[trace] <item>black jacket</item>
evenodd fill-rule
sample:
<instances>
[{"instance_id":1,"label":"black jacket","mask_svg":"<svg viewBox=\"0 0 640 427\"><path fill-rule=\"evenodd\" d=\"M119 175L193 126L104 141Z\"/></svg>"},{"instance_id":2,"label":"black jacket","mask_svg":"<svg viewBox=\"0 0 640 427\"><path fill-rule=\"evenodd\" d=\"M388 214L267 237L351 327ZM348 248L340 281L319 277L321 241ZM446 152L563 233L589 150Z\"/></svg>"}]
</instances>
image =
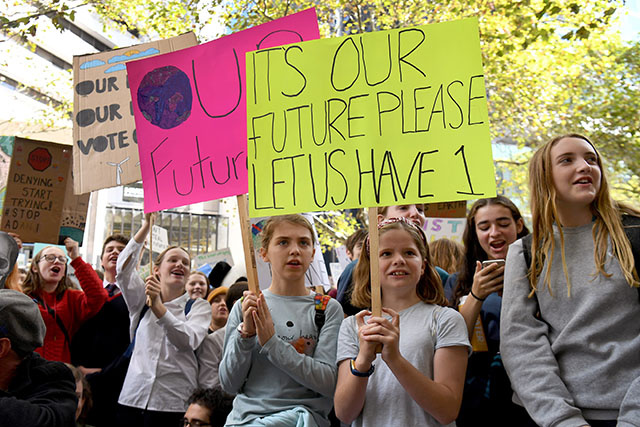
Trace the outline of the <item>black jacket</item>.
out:
<instances>
[{"instance_id":1,"label":"black jacket","mask_svg":"<svg viewBox=\"0 0 640 427\"><path fill-rule=\"evenodd\" d=\"M11 427L15 426L28 427L75 427L75 415L78 402L75 392L75 381L72 373L63 363L48 361L42 358L36 353L32 353L25 358L19 366L11 383L8 391L0 390L0 427Z\"/></svg>"}]
</instances>

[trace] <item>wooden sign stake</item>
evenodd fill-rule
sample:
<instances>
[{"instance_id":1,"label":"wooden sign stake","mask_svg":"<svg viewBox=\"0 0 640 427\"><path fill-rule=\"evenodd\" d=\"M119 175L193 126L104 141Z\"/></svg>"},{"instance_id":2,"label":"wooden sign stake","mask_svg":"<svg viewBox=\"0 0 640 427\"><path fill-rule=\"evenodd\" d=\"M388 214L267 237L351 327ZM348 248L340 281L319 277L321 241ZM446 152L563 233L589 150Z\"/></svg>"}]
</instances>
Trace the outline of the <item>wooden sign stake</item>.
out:
<instances>
[{"instance_id":1,"label":"wooden sign stake","mask_svg":"<svg viewBox=\"0 0 640 427\"><path fill-rule=\"evenodd\" d=\"M379 273L379 259L378 255L379 249L379 238L377 224L377 208L375 207L368 208L369 230L370 277L371 287L371 307L372 315L377 317L381 315L381 295Z\"/></svg>"},{"instance_id":2,"label":"wooden sign stake","mask_svg":"<svg viewBox=\"0 0 640 427\"><path fill-rule=\"evenodd\" d=\"M237 195L237 201L240 220L240 226L242 234L242 238L248 282L248 286L250 291L259 296L260 291L255 256L251 228L252 226L249 217L247 198L247 194Z\"/></svg>"},{"instance_id":3,"label":"wooden sign stake","mask_svg":"<svg viewBox=\"0 0 640 427\"><path fill-rule=\"evenodd\" d=\"M150 275L153 274L153 231L152 233L154 222L154 216L152 215L150 216L149 233L149 253L150 251L149 259L150 257L149 264L149 271ZM146 305L150 307L151 307L152 303L151 299L148 295L146 298Z\"/></svg>"}]
</instances>

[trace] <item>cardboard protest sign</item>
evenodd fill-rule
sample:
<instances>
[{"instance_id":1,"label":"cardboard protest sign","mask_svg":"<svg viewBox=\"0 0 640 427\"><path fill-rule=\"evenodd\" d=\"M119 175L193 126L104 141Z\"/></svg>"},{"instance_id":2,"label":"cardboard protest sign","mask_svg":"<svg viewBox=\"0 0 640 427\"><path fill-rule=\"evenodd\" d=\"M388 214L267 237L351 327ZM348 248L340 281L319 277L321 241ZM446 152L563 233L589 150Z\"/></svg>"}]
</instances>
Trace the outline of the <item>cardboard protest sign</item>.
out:
<instances>
[{"instance_id":1,"label":"cardboard protest sign","mask_svg":"<svg viewBox=\"0 0 640 427\"><path fill-rule=\"evenodd\" d=\"M69 170L62 211L61 224L59 234L58 243L63 244L66 237L70 237L81 245L83 242L84 232L86 225L90 193L77 195L75 194L73 189L74 179L72 168L70 166Z\"/></svg>"},{"instance_id":2,"label":"cardboard protest sign","mask_svg":"<svg viewBox=\"0 0 640 427\"><path fill-rule=\"evenodd\" d=\"M140 163L145 196L145 212L149 212L246 193L247 187L246 154L245 53L257 49L281 49L273 46L319 38L315 9L309 9L192 48L147 59L127 63L127 67L137 132Z\"/></svg>"},{"instance_id":3,"label":"cardboard protest sign","mask_svg":"<svg viewBox=\"0 0 640 427\"><path fill-rule=\"evenodd\" d=\"M74 162L73 168L76 178L74 189L76 194L86 193L94 190L132 183L140 180L137 138L125 65L127 61L174 51L196 45L198 41L192 32L177 37L99 53L74 57L73 63L74 73L74 95L73 130L74 146L73 150Z\"/></svg>"},{"instance_id":4,"label":"cardboard protest sign","mask_svg":"<svg viewBox=\"0 0 640 427\"><path fill-rule=\"evenodd\" d=\"M445 238L461 243L463 234L466 227L466 218L426 218L424 229L428 242L431 242L438 239Z\"/></svg>"},{"instance_id":5,"label":"cardboard protest sign","mask_svg":"<svg viewBox=\"0 0 640 427\"><path fill-rule=\"evenodd\" d=\"M205 254L201 254L194 257L193 261L195 266L199 267L207 264L213 267L217 262L223 261L233 267L234 265L233 257L229 248L225 248L217 250Z\"/></svg>"},{"instance_id":6,"label":"cardboard protest sign","mask_svg":"<svg viewBox=\"0 0 640 427\"><path fill-rule=\"evenodd\" d=\"M59 144L15 138L5 199L2 212L1 230L18 233L24 242L31 242L58 243L63 208L71 163L71 147Z\"/></svg>"},{"instance_id":7,"label":"cardboard protest sign","mask_svg":"<svg viewBox=\"0 0 640 427\"><path fill-rule=\"evenodd\" d=\"M313 215L304 215L313 227L316 242L314 247L315 249L314 257L305 275L305 286L309 287L322 286L327 290L331 287L329 279L315 227ZM253 239L253 245L255 252L257 274L260 289L265 289L269 287L271 282L271 269L269 264L263 260L260 255L261 239L261 231L268 218L252 218L251 221L252 226L251 230Z\"/></svg>"},{"instance_id":8,"label":"cardboard protest sign","mask_svg":"<svg viewBox=\"0 0 640 427\"><path fill-rule=\"evenodd\" d=\"M168 235L168 231L164 228L159 226L153 225L152 229L153 251L157 253L160 253L169 247Z\"/></svg>"},{"instance_id":9,"label":"cardboard protest sign","mask_svg":"<svg viewBox=\"0 0 640 427\"><path fill-rule=\"evenodd\" d=\"M433 203L429 203L425 204L424 209L425 207L424 214L426 217L439 218L462 218L466 217L466 200L450 202Z\"/></svg>"},{"instance_id":10,"label":"cardboard protest sign","mask_svg":"<svg viewBox=\"0 0 640 427\"><path fill-rule=\"evenodd\" d=\"M2 205L5 196L10 164L11 160L11 155L13 151L14 136L0 136L0 209L2 209Z\"/></svg>"},{"instance_id":11,"label":"cardboard protest sign","mask_svg":"<svg viewBox=\"0 0 640 427\"><path fill-rule=\"evenodd\" d=\"M247 54L247 101L248 171L251 217L310 211L458 200L495 196L495 184L477 18L293 44L276 50L260 50Z\"/></svg>"}]
</instances>

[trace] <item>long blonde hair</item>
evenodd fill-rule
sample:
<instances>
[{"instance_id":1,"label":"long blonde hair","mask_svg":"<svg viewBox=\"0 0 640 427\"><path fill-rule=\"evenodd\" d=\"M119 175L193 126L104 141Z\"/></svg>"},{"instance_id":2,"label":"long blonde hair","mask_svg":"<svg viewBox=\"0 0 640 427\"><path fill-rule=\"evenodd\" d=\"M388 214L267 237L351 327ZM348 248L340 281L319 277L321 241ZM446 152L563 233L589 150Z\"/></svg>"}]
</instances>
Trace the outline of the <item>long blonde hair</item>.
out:
<instances>
[{"instance_id":1,"label":"long blonde hair","mask_svg":"<svg viewBox=\"0 0 640 427\"><path fill-rule=\"evenodd\" d=\"M640 282L635 266L634 259L630 243L624 232L621 220L621 214L640 216L640 211L612 199L610 195L608 182L599 152L588 138L579 134L567 134L553 138L538 149L531 159L529 169L529 181L531 197L532 227L532 249L531 264L528 275L532 290L530 296L537 291L537 282L545 262L548 262L544 283L552 294L550 275L553 256L556 249L553 234L553 225L559 223L556 201L556 191L553 181L551 166L551 150L556 143L565 138L577 138L586 141L595 151L597 164L601 172L601 182L599 190L590 208L596 220L593 229L593 238L595 246L594 257L597 272L608 278L612 275L604 270L609 239L611 240L612 252L619 263L626 281L631 286L640 287ZM571 295L571 285L565 258L564 235L562 227L558 227L562 264L568 288L568 295Z\"/></svg>"}]
</instances>

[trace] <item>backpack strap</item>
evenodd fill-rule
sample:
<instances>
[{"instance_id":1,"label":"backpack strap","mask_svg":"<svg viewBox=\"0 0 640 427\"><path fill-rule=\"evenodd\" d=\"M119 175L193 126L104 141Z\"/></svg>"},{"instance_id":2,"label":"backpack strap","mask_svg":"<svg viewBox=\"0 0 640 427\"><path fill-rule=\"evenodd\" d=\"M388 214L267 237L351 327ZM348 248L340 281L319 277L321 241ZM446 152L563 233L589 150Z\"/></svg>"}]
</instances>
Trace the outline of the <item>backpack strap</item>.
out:
<instances>
[{"instance_id":1,"label":"backpack strap","mask_svg":"<svg viewBox=\"0 0 640 427\"><path fill-rule=\"evenodd\" d=\"M528 234L522 238L523 252L524 257L527 268L527 272L530 269L532 260L531 250L532 244L532 234Z\"/></svg>"},{"instance_id":2,"label":"backpack strap","mask_svg":"<svg viewBox=\"0 0 640 427\"><path fill-rule=\"evenodd\" d=\"M324 324L326 319L326 315L325 311L328 303L331 297L327 295L323 295L316 293L314 297L315 313L315 323L318 330L318 336Z\"/></svg>"},{"instance_id":3,"label":"backpack strap","mask_svg":"<svg viewBox=\"0 0 640 427\"><path fill-rule=\"evenodd\" d=\"M66 327L63 322L61 318L57 316L55 310L49 306L41 297L32 298L37 304L42 306L55 321L63 334L67 345L67 350L71 351L70 347L71 343L70 337Z\"/></svg>"},{"instance_id":4,"label":"backpack strap","mask_svg":"<svg viewBox=\"0 0 640 427\"><path fill-rule=\"evenodd\" d=\"M636 271L640 276L640 218L632 215L622 215L622 223L624 231L630 243L634 259L634 264L636 268ZM640 288L637 288L638 292L638 298L640 303Z\"/></svg>"}]
</instances>

